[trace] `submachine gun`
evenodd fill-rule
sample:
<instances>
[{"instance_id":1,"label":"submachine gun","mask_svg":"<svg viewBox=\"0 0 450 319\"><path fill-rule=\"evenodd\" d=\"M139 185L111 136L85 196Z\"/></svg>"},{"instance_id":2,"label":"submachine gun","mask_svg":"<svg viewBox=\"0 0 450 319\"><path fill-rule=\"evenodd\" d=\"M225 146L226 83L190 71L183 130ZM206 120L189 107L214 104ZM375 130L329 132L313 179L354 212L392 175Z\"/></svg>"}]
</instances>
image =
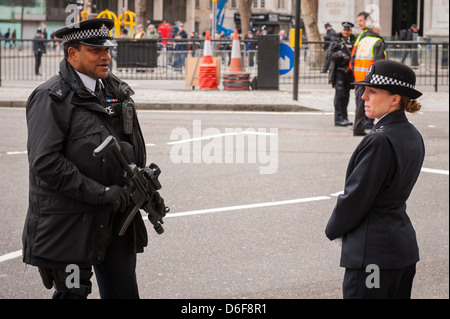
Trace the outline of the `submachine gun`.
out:
<instances>
[{"instance_id":1,"label":"submachine gun","mask_svg":"<svg viewBox=\"0 0 450 319\"><path fill-rule=\"evenodd\" d=\"M121 221L119 227L119 235L123 237L130 223L139 209L143 209L148 214L148 218L157 233L161 235L164 231L163 224L163 218L171 208L165 206L163 200L157 191L162 187L157 178L161 171L157 165L153 163L144 168L140 168L133 163L128 163L121 151L120 145L115 137L110 134L93 152L93 157L99 157L110 151L112 151L124 170L124 178L126 182L128 191L133 204L125 213L125 215Z\"/></svg>"}]
</instances>

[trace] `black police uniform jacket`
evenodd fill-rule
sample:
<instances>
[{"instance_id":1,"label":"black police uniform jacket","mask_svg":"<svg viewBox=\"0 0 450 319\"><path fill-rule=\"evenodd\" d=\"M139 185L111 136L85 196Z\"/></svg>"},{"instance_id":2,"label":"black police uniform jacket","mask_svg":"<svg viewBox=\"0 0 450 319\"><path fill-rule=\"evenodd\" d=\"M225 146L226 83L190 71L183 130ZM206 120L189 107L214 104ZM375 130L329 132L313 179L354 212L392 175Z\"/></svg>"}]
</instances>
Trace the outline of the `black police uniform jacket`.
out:
<instances>
[{"instance_id":1,"label":"black police uniform jacket","mask_svg":"<svg viewBox=\"0 0 450 319\"><path fill-rule=\"evenodd\" d=\"M369 134L363 138L351 157L347 170L344 193L338 197L337 203L328 222L325 232L327 237L332 240L343 236L340 266L348 268L360 269L370 264L375 264L382 269L397 269L411 265L419 261L419 253L415 231L409 218L406 213L406 202L418 177L423 163L425 151L423 140L416 128L408 121L404 111L395 111L380 119Z\"/></svg>"},{"instance_id":2,"label":"black police uniform jacket","mask_svg":"<svg viewBox=\"0 0 450 319\"><path fill-rule=\"evenodd\" d=\"M29 97L26 108L28 135L27 147L29 160L29 205L23 233L23 262L37 266L58 268L73 263L81 267L93 265L103 260L113 231L113 216L119 213L112 213L110 205L100 205L100 200L106 186L123 184L121 177L123 171L111 151L100 158L93 158L93 151L105 138L114 132L112 119L106 111L98 98L85 88L79 76L65 59L60 63L60 72L36 89ZM147 235L142 216L138 213L129 227L126 234L130 239L130 252L142 252L147 243ZM126 140L133 146L136 166L144 167L146 160L145 146L140 127L134 111L133 132ZM127 84L111 74L105 79L108 96L113 96L119 100L134 93ZM121 138L116 131L116 137Z\"/></svg>"},{"instance_id":3,"label":"black police uniform jacket","mask_svg":"<svg viewBox=\"0 0 450 319\"><path fill-rule=\"evenodd\" d=\"M352 34L347 38L346 38L340 33L332 37L329 47L327 51L327 56L330 61L328 81L332 85L333 89L336 85L336 72L342 72L349 75L346 78L348 85L354 81L353 73L349 69L349 63L351 58L351 54L356 38L356 36Z\"/></svg>"}]
</instances>

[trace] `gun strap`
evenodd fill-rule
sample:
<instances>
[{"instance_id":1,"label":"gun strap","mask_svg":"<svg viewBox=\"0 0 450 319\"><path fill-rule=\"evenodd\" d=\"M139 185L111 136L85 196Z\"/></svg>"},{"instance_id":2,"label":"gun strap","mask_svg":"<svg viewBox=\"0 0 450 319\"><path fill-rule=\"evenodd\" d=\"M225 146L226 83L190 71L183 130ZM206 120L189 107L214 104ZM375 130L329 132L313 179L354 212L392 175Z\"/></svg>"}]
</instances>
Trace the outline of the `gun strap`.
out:
<instances>
[{"instance_id":1,"label":"gun strap","mask_svg":"<svg viewBox=\"0 0 450 319\"><path fill-rule=\"evenodd\" d=\"M145 201L144 197L142 201L141 199L141 202L135 203L135 205L131 211L129 212L131 213L126 214L121 221L119 227L118 235L120 236L124 236L127 229L129 225L140 208L144 203Z\"/></svg>"}]
</instances>

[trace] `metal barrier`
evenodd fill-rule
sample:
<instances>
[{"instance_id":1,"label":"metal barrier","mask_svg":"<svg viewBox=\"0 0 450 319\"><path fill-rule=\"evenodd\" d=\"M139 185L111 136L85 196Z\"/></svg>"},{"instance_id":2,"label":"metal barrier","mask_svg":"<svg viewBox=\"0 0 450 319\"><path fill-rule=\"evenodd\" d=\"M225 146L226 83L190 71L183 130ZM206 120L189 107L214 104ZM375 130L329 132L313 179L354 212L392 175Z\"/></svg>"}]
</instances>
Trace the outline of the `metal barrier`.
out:
<instances>
[{"instance_id":1,"label":"metal barrier","mask_svg":"<svg viewBox=\"0 0 450 319\"><path fill-rule=\"evenodd\" d=\"M184 62L187 57L197 57L202 56L204 39L196 39L183 40L177 39L160 39L156 40L148 39L137 40L129 39L117 39L119 45L111 51L112 58L111 70L118 76L123 79L168 80L185 80ZM60 61L64 58L63 48L60 41L45 41L46 51L43 55L40 70L40 75L35 75L35 59L33 51L33 40L4 40L0 40L0 82L10 80L45 80L58 73ZM386 45L387 57L404 63L410 66L415 70L417 77L417 86L434 86L436 92L442 86L448 87L449 83L448 62L448 43L409 42L403 41L396 42L388 41ZM311 42L304 42L300 50L299 84L319 84L328 85L328 75L322 72L325 59L324 42ZM231 54L232 40L211 40L213 56L221 58L220 70L221 74L228 71ZM250 75L250 79L257 76L258 50L247 50L248 43L254 41L240 41L243 66ZM293 71L279 77L279 83L284 84L293 83Z\"/></svg>"}]
</instances>

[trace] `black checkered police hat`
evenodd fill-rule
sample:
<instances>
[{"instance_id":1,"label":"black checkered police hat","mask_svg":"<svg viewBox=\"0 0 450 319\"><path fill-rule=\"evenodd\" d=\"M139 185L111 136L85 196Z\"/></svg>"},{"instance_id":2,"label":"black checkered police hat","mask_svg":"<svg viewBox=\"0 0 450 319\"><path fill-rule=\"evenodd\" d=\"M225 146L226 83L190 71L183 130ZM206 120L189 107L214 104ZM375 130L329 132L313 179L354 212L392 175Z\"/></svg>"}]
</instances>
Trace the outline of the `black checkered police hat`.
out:
<instances>
[{"instance_id":1,"label":"black checkered police hat","mask_svg":"<svg viewBox=\"0 0 450 319\"><path fill-rule=\"evenodd\" d=\"M68 42L75 41L88 45L92 46L101 47L112 47L117 45L112 41L112 38L110 34L110 30L114 27L114 21L110 19L102 18L97 19L91 19L71 24L67 26L56 31L55 34L57 38L63 39L63 44Z\"/></svg>"},{"instance_id":2,"label":"black checkered police hat","mask_svg":"<svg viewBox=\"0 0 450 319\"><path fill-rule=\"evenodd\" d=\"M399 62L391 60L376 60L369 69L365 78L363 81L351 83L355 85L366 86L378 88L390 91L392 93L408 97L411 99L416 99L423 94L415 89L416 80L416 76L413 70L409 67Z\"/></svg>"}]
</instances>

